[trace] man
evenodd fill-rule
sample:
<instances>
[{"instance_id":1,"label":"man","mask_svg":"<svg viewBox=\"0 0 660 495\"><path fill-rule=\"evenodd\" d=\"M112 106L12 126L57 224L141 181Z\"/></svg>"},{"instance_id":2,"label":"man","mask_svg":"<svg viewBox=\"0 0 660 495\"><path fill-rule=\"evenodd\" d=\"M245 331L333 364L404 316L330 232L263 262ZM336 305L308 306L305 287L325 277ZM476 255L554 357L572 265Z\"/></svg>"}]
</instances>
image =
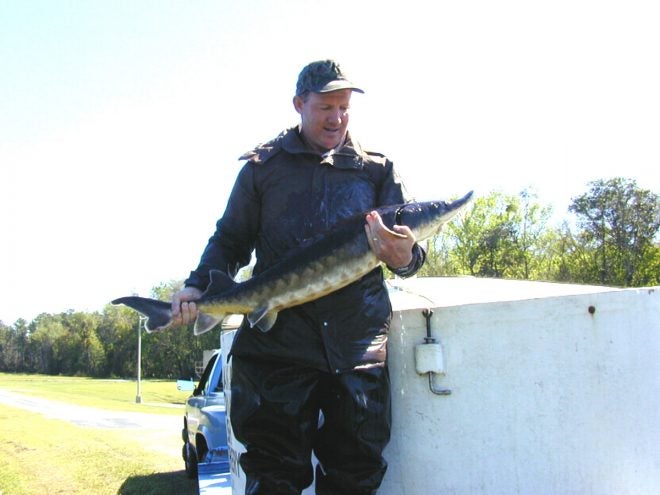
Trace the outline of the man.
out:
<instances>
[{"instance_id":1,"label":"man","mask_svg":"<svg viewBox=\"0 0 660 495\"><path fill-rule=\"evenodd\" d=\"M380 266L361 279L325 297L280 312L273 328L266 334L245 324L238 331L232 347L231 416L233 433L248 449L239 459L246 476L246 494L298 494L313 482L312 449L319 461L316 474L317 495L374 494L378 488L387 467L381 453L389 440L391 423L389 379L386 366L386 341L392 311ZM197 266L185 283L185 288L173 296L172 306L176 323L192 323L196 315L195 302L209 283L209 270L220 269L232 276L250 261L253 249L256 253L255 275L278 262L281 258L346 217L384 205L405 202L404 191L391 162L381 154L364 151L348 132L350 100L353 92L363 93L347 79L337 64L329 59L308 64L299 75L293 104L300 117L300 126L286 130L269 143L258 146L241 158L247 160L239 174L224 213ZM390 231L374 210L365 217L365 233L376 256L399 276L412 276L421 266L426 255L407 226L396 226Z\"/></svg>"}]
</instances>

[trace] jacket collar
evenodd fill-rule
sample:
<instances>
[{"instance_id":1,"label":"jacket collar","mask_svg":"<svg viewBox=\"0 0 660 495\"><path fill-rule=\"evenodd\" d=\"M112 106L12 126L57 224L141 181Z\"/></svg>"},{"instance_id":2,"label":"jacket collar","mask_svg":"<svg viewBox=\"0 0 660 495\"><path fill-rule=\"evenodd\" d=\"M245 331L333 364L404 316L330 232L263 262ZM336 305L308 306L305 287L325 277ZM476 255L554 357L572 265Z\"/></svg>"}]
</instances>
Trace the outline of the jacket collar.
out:
<instances>
[{"instance_id":1,"label":"jacket collar","mask_svg":"<svg viewBox=\"0 0 660 495\"><path fill-rule=\"evenodd\" d=\"M357 141L353 140L349 131L347 134L342 147L337 150L332 150L322 155L315 151L310 150L302 138L299 126L296 126L287 130L283 133L281 145L284 150L292 154L299 154L301 153L318 155L321 159L321 163L326 164L341 169L361 169L364 165L364 161L369 159L367 155Z\"/></svg>"}]
</instances>

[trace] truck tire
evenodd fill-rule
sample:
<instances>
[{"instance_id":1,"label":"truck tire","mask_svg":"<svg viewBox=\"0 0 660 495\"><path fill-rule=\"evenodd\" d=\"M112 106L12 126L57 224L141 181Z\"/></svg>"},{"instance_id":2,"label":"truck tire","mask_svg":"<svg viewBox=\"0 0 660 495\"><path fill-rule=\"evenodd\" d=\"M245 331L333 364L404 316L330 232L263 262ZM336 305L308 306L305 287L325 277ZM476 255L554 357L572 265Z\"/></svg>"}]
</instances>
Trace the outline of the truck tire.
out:
<instances>
[{"instance_id":1,"label":"truck tire","mask_svg":"<svg viewBox=\"0 0 660 495\"><path fill-rule=\"evenodd\" d=\"M197 477L198 472L198 468L197 455L195 449L189 442L185 442L182 449L182 455L184 460L185 468L186 475L191 479Z\"/></svg>"}]
</instances>

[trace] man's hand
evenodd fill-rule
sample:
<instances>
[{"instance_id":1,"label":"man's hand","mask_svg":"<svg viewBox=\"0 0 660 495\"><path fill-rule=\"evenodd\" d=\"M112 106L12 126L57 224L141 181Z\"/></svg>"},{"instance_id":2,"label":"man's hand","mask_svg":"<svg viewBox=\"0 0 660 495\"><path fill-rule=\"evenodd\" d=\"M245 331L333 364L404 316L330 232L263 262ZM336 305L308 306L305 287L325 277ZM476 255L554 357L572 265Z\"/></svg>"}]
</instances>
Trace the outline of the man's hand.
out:
<instances>
[{"instance_id":1,"label":"man's hand","mask_svg":"<svg viewBox=\"0 0 660 495\"><path fill-rule=\"evenodd\" d=\"M197 308L194 301L198 300L202 295L202 291L194 287L185 287L172 295L172 311L173 325L177 326L190 324L194 322L197 316Z\"/></svg>"},{"instance_id":2,"label":"man's hand","mask_svg":"<svg viewBox=\"0 0 660 495\"><path fill-rule=\"evenodd\" d=\"M377 258L393 269L403 268L409 265L412 261L412 249L416 239L410 228L406 226L395 225L392 230L385 226L380 216L375 210L366 215L365 231L371 248Z\"/></svg>"}]
</instances>

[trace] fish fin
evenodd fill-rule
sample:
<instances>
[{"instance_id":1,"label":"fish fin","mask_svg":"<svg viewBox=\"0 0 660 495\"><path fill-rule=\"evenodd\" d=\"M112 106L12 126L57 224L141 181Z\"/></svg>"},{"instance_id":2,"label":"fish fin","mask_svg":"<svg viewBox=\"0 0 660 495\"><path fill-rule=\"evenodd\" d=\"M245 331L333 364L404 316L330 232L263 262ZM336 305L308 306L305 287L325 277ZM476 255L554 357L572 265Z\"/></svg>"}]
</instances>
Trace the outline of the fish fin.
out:
<instances>
[{"instance_id":1,"label":"fish fin","mask_svg":"<svg viewBox=\"0 0 660 495\"><path fill-rule=\"evenodd\" d=\"M268 306L263 306L248 314L247 317L251 327L256 327L264 333L270 330L274 324L277 318L278 312L269 310Z\"/></svg>"},{"instance_id":2,"label":"fish fin","mask_svg":"<svg viewBox=\"0 0 660 495\"><path fill-rule=\"evenodd\" d=\"M226 315L216 316L212 315L202 312L198 312L197 317L194 324L193 332L195 336L197 336L205 333L212 329L223 321Z\"/></svg>"},{"instance_id":3,"label":"fish fin","mask_svg":"<svg viewBox=\"0 0 660 495\"><path fill-rule=\"evenodd\" d=\"M270 331L274 325L277 319L278 313L277 311L271 311L266 314L256 325L258 329L264 333Z\"/></svg>"},{"instance_id":4,"label":"fish fin","mask_svg":"<svg viewBox=\"0 0 660 495\"><path fill-rule=\"evenodd\" d=\"M214 269L210 271L210 282L205 292L204 291L204 296L219 294L233 288L237 283L226 273L220 270Z\"/></svg>"},{"instance_id":5,"label":"fish fin","mask_svg":"<svg viewBox=\"0 0 660 495\"><path fill-rule=\"evenodd\" d=\"M172 318L171 303L158 300L134 296L129 296L116 299L112 301L114 305L123 304L133 309L146 316L147 320L145 324L145 328L149 333L163 330L169 327L172 323Z\"/></svg>"}]
</instances>

